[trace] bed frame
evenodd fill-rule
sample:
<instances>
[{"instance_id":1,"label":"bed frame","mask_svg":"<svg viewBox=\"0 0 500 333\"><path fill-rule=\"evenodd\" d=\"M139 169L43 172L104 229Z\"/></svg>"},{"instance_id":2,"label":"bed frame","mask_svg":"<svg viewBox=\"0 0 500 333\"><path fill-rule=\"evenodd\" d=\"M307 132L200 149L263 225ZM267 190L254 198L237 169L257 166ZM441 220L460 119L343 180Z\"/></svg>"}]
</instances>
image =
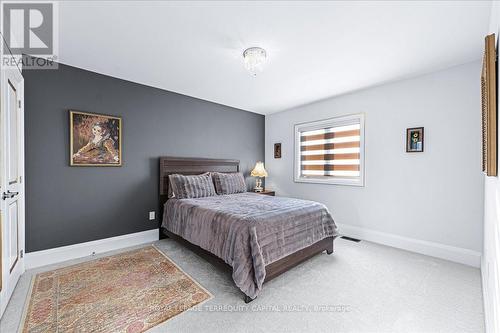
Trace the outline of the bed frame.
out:
<instances>
[{"instance_id":1,"label":"bed frame","mask_svg":"<svg viewBox=\"0 0 500 333\"><path fill-rule=\"evenodd\" d=\"M169 184L168 177L171 174L193 175L208 172L239 172L239 160L225 159L190 158L170 157L160 157L160 216L163 217L163 208L165 203L168 199ZM281 259L270 264L266 265L266 277L264 283L269 281L315 255L324 251L328 254L332 254L334 249L333 245L334 237L328 237L303 249L293 253ZM180 237L162 228L160 220L160 239L167 238L172 238L188 246L198 253L206 256L207 254L231 269L223 260ZM253 300L245 295L245 304Z\"/></svg>"}]
</instances>

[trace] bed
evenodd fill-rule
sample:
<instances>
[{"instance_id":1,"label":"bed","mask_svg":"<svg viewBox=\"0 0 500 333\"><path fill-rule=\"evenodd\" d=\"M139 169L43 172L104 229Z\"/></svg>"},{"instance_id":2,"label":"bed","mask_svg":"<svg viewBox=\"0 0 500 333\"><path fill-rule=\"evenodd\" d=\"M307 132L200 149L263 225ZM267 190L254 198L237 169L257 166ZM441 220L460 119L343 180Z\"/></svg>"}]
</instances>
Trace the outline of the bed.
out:
<instances>
[{"instance_id":1,"label":"bed","mask_svg":"<svg viewBox=\"0 0 500 333\"><path fill-rule=\"evenodd\" d=\"M208 172L217 172L228 173L239 172L239 160L166 157L160 157L160 203L163 218L160 230L160 238L169 237L195 245L200 251L205 251L218 258L231 268L233 279L236 285L245 295L245 303L255 299L262 289L263 284L307 259L321 252L333 253L333 242L337 234L337 229L330 214L325 206L316 202L289 198L268 196L254 193L242 193L186 199L169 198L169 174L196 175Z\"/></svg>"}]
</instances>

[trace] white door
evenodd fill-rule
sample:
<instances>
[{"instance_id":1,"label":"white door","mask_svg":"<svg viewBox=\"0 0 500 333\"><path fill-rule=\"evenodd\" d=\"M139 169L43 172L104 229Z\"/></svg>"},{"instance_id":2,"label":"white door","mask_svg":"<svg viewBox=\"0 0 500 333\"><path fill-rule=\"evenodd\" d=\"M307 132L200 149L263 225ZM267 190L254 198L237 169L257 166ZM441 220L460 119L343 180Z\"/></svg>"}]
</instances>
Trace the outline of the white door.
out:
<instances>
[{"instance_id":1,"label":"white door","mask_svg":"<svg viewBox=\"0 0 500 333\"><path fill-rule=\"evenodd\" d=\"M24 250L24 121L23 97L24 81L20 71L15 67L3 67L1 71L0 118L0 205L1 227L1 259L2 263L0 301L0 316L2 315L17 283L24 270L23 254Z\"/></svg>"}]
</instances>

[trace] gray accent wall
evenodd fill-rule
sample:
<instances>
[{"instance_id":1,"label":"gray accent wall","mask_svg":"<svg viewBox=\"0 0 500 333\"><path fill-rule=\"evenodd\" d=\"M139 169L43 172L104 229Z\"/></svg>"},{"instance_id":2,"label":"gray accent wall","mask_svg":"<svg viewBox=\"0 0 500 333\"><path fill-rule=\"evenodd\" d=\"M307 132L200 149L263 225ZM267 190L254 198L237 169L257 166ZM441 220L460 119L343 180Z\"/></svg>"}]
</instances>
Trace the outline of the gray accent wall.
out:
<instances>
[{"instance_id":1,"label":"gray accent wall","mask_svg":"<svg viewBox=\"0 0 500 333\"><path fill-rule=\"evenodd\" d=\"M58 70L24 70L25 84L26 189L26 253L158 228L160 218L158 208L159 156L207 157L212 158L232 158L241 160L240 168L247 178L249 189L253 184L253 179L249 177L249 172L257 160L264 160L264 116L241 110L60 64ZM122 133L123 167L69 167L69 109L122 116ZM156 221L149 221L148 211L156 211Z\"/></svg>"}]
</instances>

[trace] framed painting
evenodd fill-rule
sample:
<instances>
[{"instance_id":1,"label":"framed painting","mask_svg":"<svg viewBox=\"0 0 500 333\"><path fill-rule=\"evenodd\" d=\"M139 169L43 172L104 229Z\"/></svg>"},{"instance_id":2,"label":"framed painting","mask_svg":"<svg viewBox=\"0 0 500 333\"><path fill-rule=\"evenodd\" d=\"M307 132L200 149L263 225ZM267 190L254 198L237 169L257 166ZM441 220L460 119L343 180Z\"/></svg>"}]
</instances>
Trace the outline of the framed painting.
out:
<instances>
[{"instance_id":1,"label":"framed painting","mask_svg":"<svg viewBox=\"0 0 500 333\"><path fill-rule=\"evenodd\" d=\"M122 139L121 130L122 132L121 118L113 116L76 111L70 110L70 166L122 166L122 152L121 143Z\"/></svg>"},{"instance_id":2,"label":"framed painting","mask_svg":"<svg viewBox=\"0 0 500 333\"><path fill-rule=\"evenodd\" d=\"M274 146L274 158L276 159L280 159L281 157L281 143L275 143Z\"/></svg>"},{"instance_id":3,"label":"framed painting","mask_svg":"<svg viewBox=\"0 0 500 333\"><path fill-rule=\"evenodd\" d=\"M406 152L423 152L424 150L424 127L419 127L415 128L408 128L407 131L406 148Z\"/></svg>"},{"instance_id":4,"label":"framed painting","mask_svg":"<svg viewBox=\"0 0 500 333\"><path fill-rule=\"evenodd\" d=\"M495 33L485 37L485 47L482 67L481 78L482 125L482 171L488 176L497 176L497 98L496 93L497 89L496 74L496 62L495 37Z\"/></svg>"}]
</instances>

